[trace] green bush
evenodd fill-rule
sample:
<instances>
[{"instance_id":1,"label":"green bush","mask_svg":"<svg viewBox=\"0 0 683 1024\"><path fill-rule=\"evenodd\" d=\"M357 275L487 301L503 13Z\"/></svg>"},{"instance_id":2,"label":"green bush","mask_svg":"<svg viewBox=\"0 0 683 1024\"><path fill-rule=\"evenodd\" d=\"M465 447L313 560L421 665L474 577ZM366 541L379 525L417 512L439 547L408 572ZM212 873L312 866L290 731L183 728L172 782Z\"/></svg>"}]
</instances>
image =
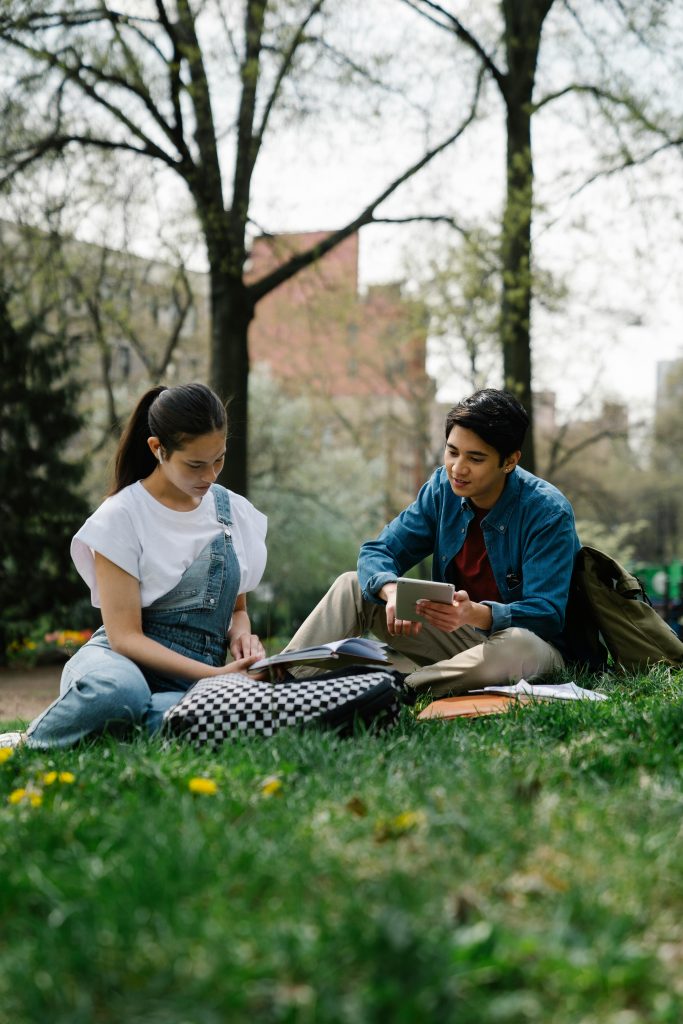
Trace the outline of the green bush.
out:
<instances>
[{"instance_id":1,"label":"green bush","mask_svg":"<svg viewBox=\"0 0 683 1024\"><path fill-rule=\"evenodd\" d=\"M79 490L84 468L68 457L69 444L82 425L76 406L78 389L69 375L69 350L67 338L47 335L35 320L16 328L10 316L8 297L0 287L0 363L4 369L0 379L0 538L0 606L3 612L0 628L0 660L11 643L31 634L38 616L49 615L53 620L82 596L83 586L71 562L69 551L71 537L89 513L87 504Z\"/></svg>"}]
</instances>

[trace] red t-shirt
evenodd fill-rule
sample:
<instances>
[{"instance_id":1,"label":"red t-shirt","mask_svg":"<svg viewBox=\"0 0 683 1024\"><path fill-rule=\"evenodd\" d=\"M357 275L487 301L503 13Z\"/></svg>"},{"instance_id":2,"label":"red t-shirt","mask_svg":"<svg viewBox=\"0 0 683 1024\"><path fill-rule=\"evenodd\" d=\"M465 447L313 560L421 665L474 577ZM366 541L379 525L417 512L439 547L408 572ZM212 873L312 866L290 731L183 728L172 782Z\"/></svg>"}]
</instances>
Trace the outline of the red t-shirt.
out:
<instances>
[{"instance_id":1,"label":"red t-shirt","mask_svg":"<svg viewBox=\"0 0 683 1024\"><path fill-rule=\"evenodd\" d=\"M470 521L466 538L462 548L449 565L446 572L446 581L456 584L456 589L465 590L472 601L500 601L501 599L487 554L481 522L490 509L481 509L474 507L474 518Z\"/></svg>"}]
</instances>

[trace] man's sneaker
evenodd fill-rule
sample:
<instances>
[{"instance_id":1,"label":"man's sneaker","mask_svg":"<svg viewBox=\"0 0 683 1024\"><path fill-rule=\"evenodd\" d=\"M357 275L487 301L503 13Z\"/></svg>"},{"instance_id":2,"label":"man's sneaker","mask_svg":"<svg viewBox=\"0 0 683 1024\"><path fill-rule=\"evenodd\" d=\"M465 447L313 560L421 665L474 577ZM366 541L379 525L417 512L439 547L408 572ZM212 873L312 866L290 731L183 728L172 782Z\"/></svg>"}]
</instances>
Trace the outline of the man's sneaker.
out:
<instances>
[{"instance_id":1,"label":"man's sneaker","mask_svg":"<svg viewBox=\"0 0 683 1024\"><path fill-rule=\"evenodd\" d=\"M0 734L0 748L15 748L19 746L23 743L26 734L19 732L8 732Z\"/></svg>"}]
</instances>

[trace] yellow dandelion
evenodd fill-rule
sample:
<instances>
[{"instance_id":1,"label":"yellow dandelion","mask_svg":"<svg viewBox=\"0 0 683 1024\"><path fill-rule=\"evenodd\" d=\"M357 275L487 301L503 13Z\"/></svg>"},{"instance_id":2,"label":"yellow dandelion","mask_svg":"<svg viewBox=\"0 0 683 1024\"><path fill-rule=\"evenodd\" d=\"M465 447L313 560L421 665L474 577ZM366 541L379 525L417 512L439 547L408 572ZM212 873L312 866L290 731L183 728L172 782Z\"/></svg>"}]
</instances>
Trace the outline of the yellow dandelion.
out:
<instances>
[{"instance_id":1,"label":"yellow dandelion","mask_svg":"<svg viewBox=\"0 0 683 1024\"><path fill-rule=\"evenodd\" d=\"M264 798L268 798L280 793L283 787L282 781L277 776L272 776L265 779L261 785L261 793Z\"/></svg>"},{"instance_id":2,"label":"yellow dandelion","mask_svg":"<svg viewBox=\"0 0 683 1024\"><path fill-rule=\"evenodd\" d=\"M396 839L413 831L426 822L424 811L417 811L405 811L389 819L383 819L377 822L375 828L375 838L377 842L384 842L391 839Z\"/></svg>"},{"instance_id":3,"label":"yellow dandelion","mask_svg":"<svg viewBox=\"0 0 683 1024\"><path fill-rule=\"evenodd\" d=\"M75 775L68 771L63 771L59 773L58 779L60 783L69 784L73 784L75 781Z\"/></svg>"},{"instance_id":4,"label":"yellow dandelion","mask_svg":"<svg viewBox=\"0 0 683 1024\"><path fill-rule=\"evenodd\" d=\"M53 784L57 781L58 775L56 771L53 770L43 774L42 780L45 785L49 786Z\"/></svg>"},{"instance_id":5,"label":"yellow dandelion","mask_svg":"<svg viewBox=\"0 0 683 1024\"><path fill-rule=\"evenodd\" d=\"M204 795L214 795L217 793L218 789L216 782L210 779L201 777L194 777L189 780L188 787L191 792Z\"/></svg>"},{"instance_id":6,"label":"yellow dandelion","mask_svg":"<svg viewBox=\"0 0 683 1024\"><path fill-rule=\"evenodd\" d=\"M0 748L0 764L4 763L12 757L14 753L13 749L9 747Z\"/></svg>"},{"instance_id":7,"label":"yellow dandelion","mask_svg":"<svg viewBox=\"0 0 683 1024\"><path fill-rule=\"evenodd\" d=\"M11 804L18 804L23 800L26 795L26 788L20 788L13 791L9 795L8 799Z\"/></svg>"},{"instance_id":8,"label":"yellow dandelion","mask_svg":"<svg viewBox=\"0 0 683 1024\"><path fill-rule=\"evenodd\" d=\"M41 806L42 802L42 794L34 792L29 795L30 802L32 807L37 807Z\"/></svg>"},{"instance_id":9,"label":"yellow dandelion","mask_svg":"<svg viewBox=\"0 0 683 1024\"><path fill-rule=\"evenodd\" d=\"M402 832L409 831L424 823L425 819L425 814L421 811L404 811L394 818L391 824L397 831Z\"/></svg>"}]
</instances>

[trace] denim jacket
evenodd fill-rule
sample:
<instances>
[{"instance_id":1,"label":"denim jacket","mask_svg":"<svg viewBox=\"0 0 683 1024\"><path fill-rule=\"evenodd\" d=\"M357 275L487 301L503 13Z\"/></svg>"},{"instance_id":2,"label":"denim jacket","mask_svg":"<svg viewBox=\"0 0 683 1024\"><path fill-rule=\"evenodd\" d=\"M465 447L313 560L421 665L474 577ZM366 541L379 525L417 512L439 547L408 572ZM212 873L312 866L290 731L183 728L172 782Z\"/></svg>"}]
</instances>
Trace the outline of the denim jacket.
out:
<instances>
[{"instance_id":1,"label":"denim jacket","mask_svg":"<svg viewBox=\"0 0 683 1024\"><path fill-rule=\"evenodd\" d=\"M576 532L572 507L559 490L547 482L518 467L507 477L504 492L482 521L485 544L501 601L484 601L492 610L491 633L510 627L524 627L549 642L559 639L562 632L574 560L581 546ZM386 526L377 539L362 544L358 561L358 574L364 597L376 603L382 603L376 594L384 584L394 580L431 555L433 580L444 581L447 567L463 546L474 512L468 500L454 495L445 468L441 466L422 487L415 501Z\"/></svg>"}]
</instances>

